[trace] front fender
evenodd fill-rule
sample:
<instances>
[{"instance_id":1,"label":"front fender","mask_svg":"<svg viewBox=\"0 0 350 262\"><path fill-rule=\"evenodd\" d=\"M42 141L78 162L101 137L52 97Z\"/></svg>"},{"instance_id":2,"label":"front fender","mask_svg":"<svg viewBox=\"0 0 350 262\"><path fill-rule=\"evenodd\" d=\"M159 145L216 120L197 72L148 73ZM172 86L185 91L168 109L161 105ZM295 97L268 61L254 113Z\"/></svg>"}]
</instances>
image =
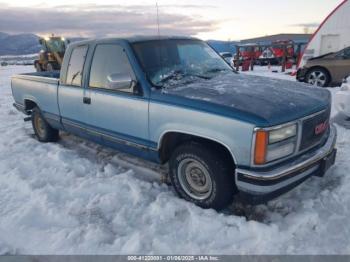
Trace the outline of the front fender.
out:
<instances>
[{"instance_id":1,"label":"front fender","mask_svg":"<svg viewBox=\"0 0 350 262\"><path fill-rule=\"evenodd\" d=\"M251 147L254 125L218 115L187 108L155 102L150 102L150 118L149 122L150 134L150 140L157 143L159 149L163 138L167 133L174 132L197 136L211 140L225 146L231 154L237 166L248 166L250 163L251 151Z\"/></svg>"}]
</instances>

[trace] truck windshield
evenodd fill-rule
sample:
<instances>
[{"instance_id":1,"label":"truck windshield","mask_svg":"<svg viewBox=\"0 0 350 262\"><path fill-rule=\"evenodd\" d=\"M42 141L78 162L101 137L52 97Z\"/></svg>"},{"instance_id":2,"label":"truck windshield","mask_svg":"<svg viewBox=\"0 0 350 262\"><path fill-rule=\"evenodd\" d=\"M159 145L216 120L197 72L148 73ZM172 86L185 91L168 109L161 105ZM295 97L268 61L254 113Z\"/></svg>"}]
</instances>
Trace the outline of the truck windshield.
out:
<instances>
[{"instance_id":1,"label":"truck windshield","mask_svg":"<svg viewBox=\"0 0 350 262\"><path fill-rule=\"evenodd\" d=\"M152 85L159 88L168 86L177 85L183 83L198 81L200 79L209 79L224 71L228 72L233 70L214 50L205 43L199 40L181 39L171 39L167 40L156 40L141 42L137 42L132 45L138 59L143 69Z\"/></svg>"},{"instance_id":2,"label":"truck windshield","mask_svg":"<svg viewBox=\"0 0 350 262\"><path fill-rule=\"evenodd\" d=\"M63 53L65 50L65 42L59 38L60 39L51 39L46 41L46 45L49 52L56 52Z\"/></svg>"}]
</instances>

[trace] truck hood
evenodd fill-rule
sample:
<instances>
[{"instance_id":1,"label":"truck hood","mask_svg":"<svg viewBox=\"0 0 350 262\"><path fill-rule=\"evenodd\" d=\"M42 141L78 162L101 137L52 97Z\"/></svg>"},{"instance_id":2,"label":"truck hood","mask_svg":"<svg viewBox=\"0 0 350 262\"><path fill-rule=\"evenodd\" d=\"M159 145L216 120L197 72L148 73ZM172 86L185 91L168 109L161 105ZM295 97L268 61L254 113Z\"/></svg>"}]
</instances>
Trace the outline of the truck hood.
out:
<instances>
[{"instance_id":1,"label":"truck hood","mask_svg":"<svg viewBox=\"0 0 350 262\"><path fill-rule=\"evenodd\" d=\"M165 88L156 92L157 94L153 95L153 99L167 101L167 103L172 103L222 115L244 120L263 127L277 125L298 119L330 107L331 96L328 90L309 86L305 84L292 81L275 79L264 77L232 73L222 73L211 79L207 80L202 79L192 83Z\"/></svg>"},{"instance_id":2,"label":"truck hood","mask_svg":"<svg viewBox=\"0 0 350 262\"><path fill-rule=\"evenodd\" d=\"M320 56L310 58L309 61L318 60L324 58L333 58L335 55L335 53L331 52L332 53L328 53Z\"/></svg>"}]
</instances>

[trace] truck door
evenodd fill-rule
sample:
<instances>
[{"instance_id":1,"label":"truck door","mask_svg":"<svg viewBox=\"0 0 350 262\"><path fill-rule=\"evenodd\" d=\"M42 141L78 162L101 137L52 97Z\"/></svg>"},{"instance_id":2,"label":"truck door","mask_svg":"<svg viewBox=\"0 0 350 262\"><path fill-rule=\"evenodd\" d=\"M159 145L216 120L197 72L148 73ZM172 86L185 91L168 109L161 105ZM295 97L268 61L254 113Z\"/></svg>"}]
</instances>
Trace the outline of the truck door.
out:
<instances>
[{"instance_id":1,"label":"truck door","mask_svg":"<svg viewBox=\"0 0 350 262\"><path fill-rule=\"evenodd\" d=\"M86 55L87 55L88 47L87 45L81 45L73 48L68 63L66 75L66 79L61 79L58 92L58 102L63 125L67 131L78 134L84 136L86 129L87 120L89 119L87 114L88 108L87 104L84 103L83 99L85 92L83 82L83 73Z\"/></svg>"},{"instance_id":2,"label":"truck door","mask_svg":"<svg viewBox=\"0 0 350 262\"><path fill-rule=\"evenodd\" d=\"M112 43L113 44L96 44L91 63L90 71L87 78L86 97L90 102L89 107L89 125L91 125L91 131L101 135L103 141L111 146L133 153L133 150L139 150L144 151L149 147L148 114L149 99L143 96L137 84L129 86L123 89L117 88L110 85L110 79L114 76L125 76L132 79L135 84L137 81L125 49L120 45Z\"/></svg>"}]
</instances>

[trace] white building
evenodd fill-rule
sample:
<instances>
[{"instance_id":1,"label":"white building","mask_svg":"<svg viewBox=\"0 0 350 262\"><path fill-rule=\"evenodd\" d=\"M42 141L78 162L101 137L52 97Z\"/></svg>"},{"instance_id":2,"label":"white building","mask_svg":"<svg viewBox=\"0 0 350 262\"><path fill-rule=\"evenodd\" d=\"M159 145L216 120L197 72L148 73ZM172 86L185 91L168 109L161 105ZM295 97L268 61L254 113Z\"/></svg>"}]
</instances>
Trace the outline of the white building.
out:
<instances>
[{"instance_id":1,"label":"white building","mask_svg":"<svg viewBox=\"0 0 350 262\"><path fill-rule=\"evenodd\" d=\"M334 10L330 13L319 27L311 38L305 50L300 63L298 67L302 67L308 59L326 54L331 52L335 52L339 51L344 48L350 46L350 0L345 0Z\"/></svg>"}]
</instances>

